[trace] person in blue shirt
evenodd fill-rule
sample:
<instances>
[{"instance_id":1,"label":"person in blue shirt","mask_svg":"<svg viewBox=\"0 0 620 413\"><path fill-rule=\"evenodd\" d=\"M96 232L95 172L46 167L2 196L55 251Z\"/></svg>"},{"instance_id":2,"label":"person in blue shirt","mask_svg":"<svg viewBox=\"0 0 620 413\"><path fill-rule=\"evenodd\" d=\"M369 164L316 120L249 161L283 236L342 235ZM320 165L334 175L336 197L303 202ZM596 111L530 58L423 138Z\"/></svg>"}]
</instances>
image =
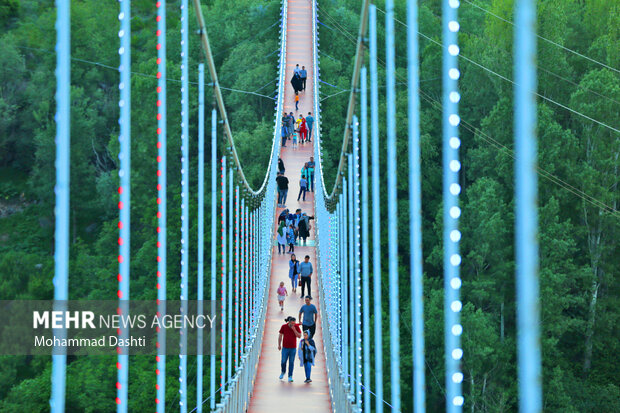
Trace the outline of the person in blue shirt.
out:
<instances>
[{"instance_id":1,"label":"person in blue shirt","mask_svg":"<svg viewBox=\"0 0 620 413\"><path fill-rule=\"evenodd\" d=\"M314 192L314 180L315 164L314 159L315 158L311 157L309 162L306 163L307 167L307 173L308 187L311 192Z\"/></svg>"},{"instance_id":2,"label":"person in blue shirt","mask_svg":"<svg viewBox=\"0 0 620 413\"><path fill-rule=\"evenodd\" d=\"M296 229L297 229L299 224L299 220L301 219L302 214L301 209L297 209L295 213L294 215L293 213L294 220L294 224Z\"/></svg>"},{"instance_id":3,"label":"person in blue shirt","mask_svg":"<svg viewBox=\"0 0 620 413\"><path fill-rule=\"evenodd\" d=\"M295 119L293 113L294 112L290 112L286 117L287 121L286 126L287 126L288 134L289 138L293 133L294 131L294 127Z\"/></svg>"},{"instance_id":4,"label":"person in blue shirt","mask_svg":"<svg viewBox=\"0 0 620 413\"><path fill-rule=\"evenodd\" d=\"M308 182L306 178L302 176L299 182L300 188L300 189L297 200L298 202L301 196L303 196L303 201L305 201L305 196L308 189Z\"/></svg>"},{"instance_id":5,"label":"person in blue shirt","mask_svg":"<svg viewBox=\"0 0 620 413\"><path fill-rule=\"evenodd\" d=\"M314 119L310 112L308 112L308 116L305 118L308 131L307 136L307 141L311 143L313 125L315 120Z\"/></svg>"},{"instance_id":6,"label":"person in blue shirt","mask_svg":"<svg viewBox=\"0 0 620 413\"><path fill-rule=\"evenodd\" d=\"M318 312L316 306L313 304L311 304L312 297L308 295L309 296L305 296L305 305L302 306L299 311L299 319L302 323L303 331L310 330L310 339L314 336L316 329L316 322L318 318Z\"/></svg>"},{"instance_id":7,"label":"person in blue shirt","mask_svg":"<svg viewBox=\"0 0 620 413\"><path fill-rule=\"evenodd\" d=\"M305 91L306 88L307 72L304 65L302 67L299 73L301 78L301 90Z\"/></svg>"},{"instance_id":8,"label":"person in blue shirt","mask_svg":"<svg viewBox=\"0 0 620 413\"><path fill-rule=\"evenodd\" d=\"M303 298L305 294L305 287L307 287L308 295L311 295L311 276L313 272L313 268L310 262L310 257L306 254L304 261L299 264L300 277L301 283L301 290L302 288L301 294Z\"/></svg>"},{"instance_id":9,"label":"person in blue shirt","mask_svg":"<svg viewBox=\"0 0 620 413\"><path fill-rule=\"evenodd\" d=\"M286 142L288 135L289 135L287 126L284 124L282 124L281 134L281 138L282 140L281 145L282 147L286 147Z\"/></svg>"}]
</instances>

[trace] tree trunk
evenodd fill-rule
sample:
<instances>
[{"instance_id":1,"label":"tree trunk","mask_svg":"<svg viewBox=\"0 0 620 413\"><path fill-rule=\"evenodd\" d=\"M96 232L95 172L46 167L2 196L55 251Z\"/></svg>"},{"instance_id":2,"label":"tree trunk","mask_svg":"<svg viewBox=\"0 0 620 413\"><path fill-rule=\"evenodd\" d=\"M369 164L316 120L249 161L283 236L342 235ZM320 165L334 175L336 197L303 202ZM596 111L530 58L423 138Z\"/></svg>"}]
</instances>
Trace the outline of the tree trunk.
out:
<instances>
[{"instance_id":1,"label":"tree trunk","mask_svg":"<svg viewBox=\"0 0 620 413\"><path fill-rule=\"evenodd\" d=\"M475 385L473 371L470 371L470 385L471 405L471 413L475 413Z\"/></svg>"},{"instance_id":2,"label":"tree trunk","mask_svg":"<svg viewBox=\"0 0 620 413\"><path fill-rule=\"evenodd\" d=\"M590 222L588 209L584 200L582 204L585 225L587 232L588 240L588 249L593 276L588 315L585 342L583 372L587 375L591 367L592 359L593 338L596 318L596 309L598 294L603 278L603 272L600 266L600 261L603 249L602 232L602 210L598 208L598 217L596 211L593 215L593 222ZM588 137L587 141L586 156L587 163L591 163L591 158L594 142Z\"/></svg>"},{"instance_id":3,"label":"tree trunk","mask_svg":"<svg viewBox=\"0 0 620 413\"><path fill-rule=\"evenodd\" d=\"M500 307L500 339L503 344L504 341L505 333L505 329L504 310L504 298L502 298L502 301Z\"/></svg>"},{"instance_id":4,"label":"tree trunk","mask_svg":"<svg viewBox=\"0 0 620 413\"><path fill-rule=\"evenodd\" d=\"M586 335L585 347L584 360L583 371L587 374L591 367L592 355L592 343L596 314L596 306L600 284L597 279L593 282L592 289L592 294L589 307L587 326Z\"/></svg>"},{"instance_id":5,"label":"tree trunk","mask_svg":"<svg viewBox=\"0 0 620 413\"><path fill-rule=\"evenodd\" d=\"M483 377L482 397L482 401L483 409L484 412L487 412L486 393L485 395L486 390L487 380L487 374L485 373Z\"/></svg>"},{"instance_id":6,"label":"tree trunk","mask_svg":"<svg viewBox=\"0 0 620 413\"><path fill-rule=\"evenodd\" d=\"M72 245L75 245L77 240L77 226L76 213L74 209L73 211L73 234Z\"/></svg>"}]
</instances>

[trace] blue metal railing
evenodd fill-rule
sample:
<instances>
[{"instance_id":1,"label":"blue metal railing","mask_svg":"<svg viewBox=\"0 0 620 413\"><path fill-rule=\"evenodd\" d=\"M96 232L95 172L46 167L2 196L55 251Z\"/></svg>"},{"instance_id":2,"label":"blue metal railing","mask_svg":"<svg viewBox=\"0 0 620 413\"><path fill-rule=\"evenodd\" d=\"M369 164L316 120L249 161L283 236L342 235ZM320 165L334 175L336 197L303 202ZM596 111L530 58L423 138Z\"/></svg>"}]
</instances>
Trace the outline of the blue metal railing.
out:
<instances>
[{"instance_id":1,"label":"blue metal railing","mask_svg":"<svg viewBox=\"0 0 620 413\"><path fill-rule=\"evenodd\" d=\"M57 13L56 28L57 41L56 45L57 57L56 80L56 150L56 182L55 191L56 195L55 218L55 251L54 255L55 269L53 282L54 288L54 310L61 311L66 308L66 301L68 297L69 254L69 227L70 173L70 0L56 0ZM50 405L52 413L63 413L65 409L66 354L53 354L52 359L52 381ZM54 335L60 338L66 337L66 330L54 330Z\"/></svg>"},{"instance_id":2,"label":"blue metal railing","mask_svg":"<svg viewBox=\"0 0 620 413\"><path fill-rule=\"evenodd\" d=\"M375 411L382 412L384 404L396 411L401 410L397 236L394 223L396 211L396 158L393 1L386 1L388 183L387 192L389 246L390 404L383 400L382 307L379 190L379 145L376 6L369 6L371 152L368 157L367 69L361 66L361 119L352 114L350 128L352 152L344 144L336 187L328 195L323 178L317 15L317 3L312 1L313 62L316 178L315 202L318 275L326 365L333 411L371 411L370 394L376 397ZM287 0L282 5L278 87L271 154L263 185L255 192L247 185L228 129L231 168L222 157L222 266L223 342L221 387L215 391L216 356L211 356L210 397L202 398L202 357L199 369L197 411L209 400L211 411L237 412L246 410L252 391L261 350L272 257L272 241L275 213L275 187L286 70ZM517 0L515 30L515 101L516 179L516 225L519 393L521 412L539 412L542 408L538 281L536 143L535 7L532 0ZM446 411L461 412L465 401L462 393L460 301L459 205L459 141L458 42L458 0L443 0L444 124L444 261L445 277ZM419 81L417 31L417 1L408 2L409 180L413 350L414 360L414 408L417 413L425 410L423 310L422 303L421 203L419 138ZM70 63L69 1L57 0L57 115L55 295L58 306L68 296L69 118ZM130 1L121 0L120 25L120 182L119 306L123 309L129 298L130 226ZM182 1L182 69L183 235L184 243L181 300L187 300L189 151L187 0ZM66 356L53 355L51 411L64 412ZM163 275L157 298L165 300L166 181L164 172L158 179L162 201L158 210L163 216L158 223L163 247L158 246L158 269ZM159 168L165 169L165 63L158 63L158 98L163 99L158 119ZM116 411L128 411L128 355L118 355ZM371 218L375 365L374 392L370 391L370 266L369 223ZM211 299L215 298L218 274L215 261L217 184L212 170L212 215ZM158 359L157 411L163 411L165 404L165 356ZM187 411L187 363L183 351L180 360L180 411ZM212 167L216 169L216 112L212 112ZM204 117L199 118L199 155L202 165ZM158 12L158 29L165 33L165 3ZM202 65L200 69L200 109L204 109ZM165 34L158 44L158 56L165 56ZM200 270L198 298L205 293ZM369 160L371 164L372 190L369 194ZM201 185L198 204L203 205L204 189ZM201 269L203 251L199 246L199 265ZM239 186L235 185L234 175L239 175ZM200 219L199 240L204 226ZM233 315L236 333L232 334ZM368 214L372 202L372 219Z\"/></svg>"},{"instance_id":3,"label":"blue metal railing","mask_svg":"<svg viewBox=\"0 0 620 413\"><path fill-rule=\"evenodd\" d=\"M242 215L240 208L246 207L242 197L243 193L238 186L232 193L232 180L228 182L229 203L229 216L232 220L228 224L231 231L228 235L228 267L224 272L223 276L227 275L228 280L225 284L230 286L225 298L228 314L221 317L228 317L225 348L226 356L223 378L221 385L222 396L214 411L223 412L239 412L247 409L253 390L261 349L268 297L270 272L272 256L272 233L275 217L275 199L271 196L275 191L275 180L280 147L279 142L283 105L286 70L287 22L288 4L283 0L281 12L282 19L280 43L278 87L274 125L274 131L269 169L261 189L266 195L262 199L258 208L251 212L249 208ZM250 275L250 284L245 294L249 294L250 298L247 304L250 310L250 317L247 321L249 329L243 343L240 337L232 335L232 324L242 321L237 316L233 322L232 316L233 311L239 316L238 309L240 305L238 290L239 274L243 274L247 271ZM234 245L239 246L239 235L244 227L248 227L248 237L251 244L248 254L251 265L245 268L246 260L238 261L235 253L235 268L233 269L232 218L236 229L235 235L237 241ZM232 204L232 197L236 197L234 214ZM237 221L243 215L244 222ZM235 298L233 307L233 284ZM243 352L238 350L243 344ZM241 252L235 247L236 254ZM232 169L228 177L232 177Z\"/></svg>"}]
</instances>

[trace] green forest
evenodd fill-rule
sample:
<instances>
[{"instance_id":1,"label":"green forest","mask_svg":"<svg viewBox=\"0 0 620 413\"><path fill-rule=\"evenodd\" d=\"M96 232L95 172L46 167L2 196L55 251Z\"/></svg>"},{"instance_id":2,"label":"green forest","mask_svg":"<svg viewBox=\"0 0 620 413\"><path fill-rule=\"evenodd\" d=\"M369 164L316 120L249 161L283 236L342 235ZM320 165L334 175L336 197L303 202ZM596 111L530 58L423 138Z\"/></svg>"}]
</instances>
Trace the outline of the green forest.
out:
<instances>
[{"instance_id":1,"label":"green forest","mask_svg":"<svg viewBox=\"0 0 620 413\"><path fill-rule=\"evenodd\" d=\"M538 127L540 266L544 410L551 412L620 412L620 310L618 189L620 138L620 78L620 4L615 0L538 0ZM464 408L472 412L517 412L518 406L515 316L513 86L508 79L513 79L513 0L462 0L459 12L460 29L461 151L462 265ZM55 114L55 4L36 0L0 0L0 299L52 299L53 293ZM113 0L75 0L71 2L72 24L71 226L70 299L116 299L118 147L118 2ZM265 177L273 133L279 44L280 2L273 0L205 0L201 1L221 86L256 94L223 90L236 148L248 180L257 189ZM423 220L427 411L444 412L442 221L441 178L441 0L419 0L420 39ZM131 291L133 299L155 299L156 229L156 91L156 26L154 0L133 0L132 5L132 217ZM361 3L353 0L320 0L318 4L322 123L323 167L328 191L335 180L344 131ZM397 109L400 282L401 297L409 297L409 266L407 178L406 0L396 0ZM2 356L0 366L0 412L45 412L49 410L51 357ZM116 357L69 357L67 371L67 406L71 412L114 412ZM168 1L168 183L180 182L180 1ZM180 207L180 185L168 185L168 297L179 297ZM130 365L130 412L154 405L155 357L133 356ZM401 344L403 411L412 411L411 311L408 300L402 299ZM197 119L197 64L203 60L194 10L190 7L190 119ZM178 406L178 361L170 356L167 368L167 407L173 411ZM380 62L380 137L385 155L385 66ZM191 186L197 185L196 121L191 122ZM385 60L384 1L378 1L380 59ZM190 198L190 235L196 237L196 198ZM383 286L387 292L387 261L383 260ZM188 358L189 376L195 377L195 360ZM383 325L387 326L388 302L383 302ZM195 386L189 385L188 400L195 400ZM217 153L224 154L227 147L222 137ZM383 225L382 244L388 245L387 228ZM387 380L390 366L386 356L384 370ZM384 354L389 354L388 338L384 338ZM190 291L196 291L195 278L190 278ZM207 86L207 104L214 99ZM382 207L383 220L392 219Z\"/></svg>"},{"instance_id":2,"label":"green forest","mask_svg":"<svg viewBox=\"0 0 620 413\"><path fill-rule=\"evenodd\" d=\"M0 105L3 113L0 126L0 299L49 299L53 298L54 174L55 3L35 0L0 0ZM117 300L117 242L118 132L118 46L118 2L114 0L80 0L71 2L72 99L71 118L71 244L69 295L72 300ZM255 149L272 147L279 44L280 1L234 1L203 2L203 10L222 87L253 91L266 97L223 91L238 153L245 161L244 172L256 189L262 183L269 159L269 152ZM156 299L156 155L156 10L154 0L133 0L132 5L132 215L131 297L139 301ZM168 131L168 265L168 298L178 298L180 293L180 215L181 190L180 67L180 1L167 2ZM2 356L0 366L0 412L49 412L51 357ZM66 405L73 412L115 412L116 357L68 357ZM195 14L190 7L190 86L191 186L197 186L197 159L198 63L203 60ZM130 365L130 411L143 411L144 406L153 406L155 394L155 356L133 356ZM172 356L167 364L167 408L178 408L178 361ZM197 222L197 200L192 196L190 207L191 246L196 246ZM214 95L207 86L206 106L209 120ZM188 377L195 377L195 357L188 357ZM195 385L189 385L188 400L195 400ZM227 146L221 137L217 153L224 154ZM196 276L189 281L195 300ZM196 271L196 260L190 260L190 273ZM207 144L205 157L210 160L210 148ZM191 247L190 256L196 257L196 247ZM210 177L204 188L210 191ZM205 222L210 223L208 207ZM210 231L204 242L210 243Z\"/></svg>"},{"instance_id":3,"label":"green forest","mask_svg":"<svg viewBox=\"0 0 620 413\"><path fill-rule=\"evenodd\" d=\"M620 412L619 349L620 264L618 198L620 134L573 112L583 114L617 130L620 126L620 4L615 1L543 1L538 1L538 34L548 40L538 39L538 93L549 100L538 99L538 151L539 173L540 271L544 410L551 412ZM462 0L459 10L461 149L461 227L463 326L465 412L517 412L514 234L513 85L504 79L513 79L513 0ZM419 1L422 179L427 408L431 412L444 411L442 223L441 175L441 1ZM349 95L338 91L350 89L360 12L359 1L319 1L320 69L321 85L322 131L325 181L330 189L335 180ZM409 262L408 225L406 1L396 1L396 57L399 226L401 325L402 395L412 395L411 310L404 297L409 297ZM378 1L379 79L385 79L384 5ZM380 139L385 153L385 80L380 81ZM383 260L383 289L387 292L387 262ZM403 398L403 411L412 411L412 399ZM383 325L387 326L388 302L383 304ZM384 354L389 354L389 343L384 339ZM386 224L382 240L387 247ZM387 357L383 372L390 372ZM386 189L385 175L380 185Z\"/></svg>"}]
</instances>

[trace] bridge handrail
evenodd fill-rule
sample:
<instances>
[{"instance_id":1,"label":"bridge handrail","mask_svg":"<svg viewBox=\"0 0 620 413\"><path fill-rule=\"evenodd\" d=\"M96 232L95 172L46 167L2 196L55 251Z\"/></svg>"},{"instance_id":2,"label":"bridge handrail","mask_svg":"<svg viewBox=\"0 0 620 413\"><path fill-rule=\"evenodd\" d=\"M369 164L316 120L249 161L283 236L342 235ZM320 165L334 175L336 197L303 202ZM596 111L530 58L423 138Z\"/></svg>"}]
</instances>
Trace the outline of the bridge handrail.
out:
<instances>
[{"instance_id":1,"label":"bridge handrail","mask_svg":"<svg viewBox=\"0 0 620 413\"><path fill-rule=\"evenodd\" d=\"M250 339L239 365L227 384L228 388L222 391L222 397L216 408L215 412L237 412L246 410L251 396L260 357L267 308L265 304L268 299L269 289L269 276L272 263L272 244L275 215L275 199L265 195L254 211L256 215L254 226L257 238L255 247L258 260L255 268L258 285L262 286L254 300L256 311L252 316L250 331ZM283 104L282 99L286 73L287 15L288 6L287 1L283 0L281 10L281 27L279 73L279 81L271 156L262 186L256 191L252 190L246 180L236 152L227 118L208 39L205 28L199 1L194 1L203 46L213 81L220 116L224 119L224 128L241 183L248 194L256 199L263 195L275 192L275 177L280 149L279 141Z\"/></svg>"},{"instance_id":2,"label":"bridge handrail","mask_svg":"<svg viewBox=\"0 0 620 413\"><path fill-rule=\"evenodd\" d=\"M239 177L244 189L251 195L257 198L264 195L271 172L272 165L274 165L274 156L279 148L278 141L279 143L278 133L280 128L284 81L286 74L286 65L285 54L286 48L287 0L282 0L283 4L281 10L281 30L278 92L276 96L276 116L274 124L274 138L272 142L271 154L264 180L258 189L254 190L247 181L235 147L234 141L222 95L214 60L212 54L209 40L201 7L200 0L193 0L195 10L199 28L199 33L201 37L201 41L207 64L211 77L214 89L214 93L220 116L223 122L224 130Z\"/></svg>"},{"instance_id":3,"label":"bridge handrail","mask_svg":"<svg viewBox=\"0 0 620 413\"><path fill-rule=\"evenodd\" d=\"M352 118L355 110L356 98L359 82L360 72L364 58L364 49L365 39L368 23L368 12L370 1L364 0L360 14L361 21L358 33L355 59L354 70L351 82L351 88L344 131L343 141L336 178L333 187L328 194L322 172L320 175L325 201L331 203L336 199L336 195L342 179L347 160ZM316 13L316 0L312 0L313 16L313 35L314 59L315 111L317 122L316 137L320 136L320 125L318 120L320 115L318 92L319 87L318 44L318 36L317 25L318 17ZM322 161L321 138L315 139L318 148L318 156L319 164L322 165Z\"/></svg>"},{"instance_id":4,"label":"bridge handrail","mask_svg":"<svg viewBox=\"0 0 620 413\"><path fill-rule=\"evenodd\" d=\"M330 197L337 198L336 192L341 176L340 168L344 168L343 157L346 163L346 153L348 138L345 134L338 175L330 196L326 193L322 170L323 166L321 157L320 136L320 111L319 88L318 41L316 0L312 0L312 9L313 59L314 109L317 127L315 138L314 155L317 160L315 171L317 182L315 194L316 246L315 250L317 263L317 279L319 287L320 308L322 319L321 327L330 392L332 410L347 413L360 413L359 406L354 405L354 400L349 391L349 384L342 366L339 354L334 349L338 348L337 339L334 335L334 321L327 310L327 301L331 299L326 289L326 285L332 277L336 277L328 263L330 259L329 242L324 243L320 242L335 229L330 221L334 214L327 209L327 203ZM367 9L367 5L363 6Z\"/></svg>"}]
</instances>

